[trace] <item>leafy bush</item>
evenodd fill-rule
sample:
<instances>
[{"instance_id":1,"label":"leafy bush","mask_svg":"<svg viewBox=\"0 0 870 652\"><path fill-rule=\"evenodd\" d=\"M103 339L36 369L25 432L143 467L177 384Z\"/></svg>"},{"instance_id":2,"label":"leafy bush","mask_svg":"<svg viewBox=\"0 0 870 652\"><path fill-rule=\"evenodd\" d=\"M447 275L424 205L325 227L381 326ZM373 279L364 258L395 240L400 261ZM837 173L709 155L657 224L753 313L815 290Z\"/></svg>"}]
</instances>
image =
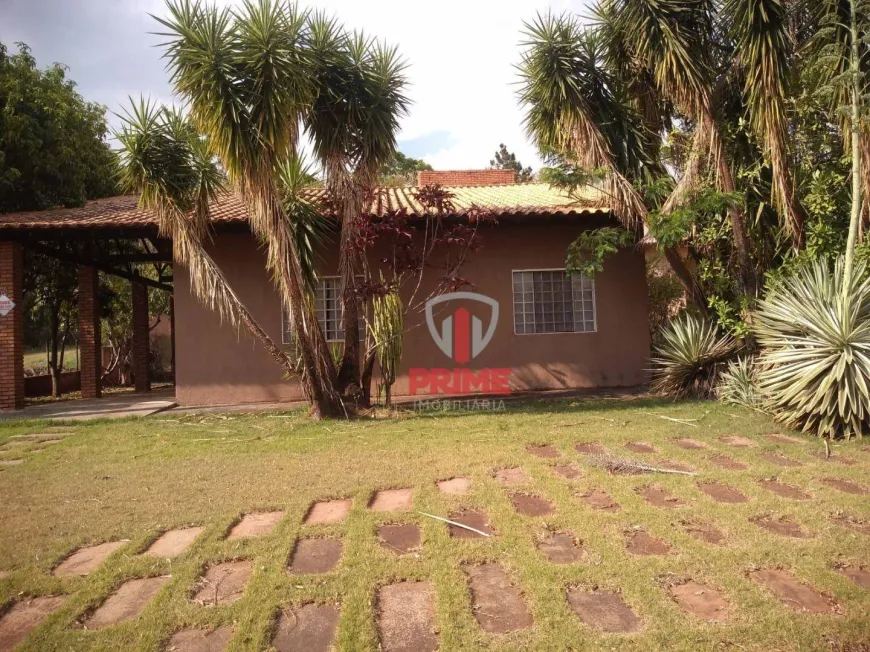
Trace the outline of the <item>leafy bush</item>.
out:
<instances>
[{"instance_id":1,"label":"leafy bush","mask_svg":"<svg viewBox=\"0 0 870 652\"><path fill-rule=\"evenodd\" d=\"M720 399L728 403L754 409L760 408L762 404L762 397L757 385L755 362L753 358L746 356L730 362L728 366L722 373L719 386L717 392Z\"/></svg>"},{"instance_id":2,"label":"leafy bush","mask_svg":"<svg viewBox=\"0 0 870 652\"><path fill-rule=\"evenodd\" d=\"M832 270L826 261L818 261L781 280L770 290L766 299L760 302L754 327L762 352L759 358L759 387L765 398L765 403L777 419L791 427L829 438L862 436L870 432L870 277L862 264L856 267L848 293L843 293L843 262L840 258Z\"/></svg>"},{"instance_id":3,"label":"leafy bush","mask_svg":"<svg viewBox=\"0 0 870 652\"><path fill-rule=\"evenodd\" d=\"M661 332L661 343L654 349L655 357L651 360L653 377L652 390L656 393L677 398L691 397L706 398L713 396L721 372L726 363L737 353L738 345L731 336L719 336L714 324L685 313L672 321Z\"/></svg>"}]
</instances>

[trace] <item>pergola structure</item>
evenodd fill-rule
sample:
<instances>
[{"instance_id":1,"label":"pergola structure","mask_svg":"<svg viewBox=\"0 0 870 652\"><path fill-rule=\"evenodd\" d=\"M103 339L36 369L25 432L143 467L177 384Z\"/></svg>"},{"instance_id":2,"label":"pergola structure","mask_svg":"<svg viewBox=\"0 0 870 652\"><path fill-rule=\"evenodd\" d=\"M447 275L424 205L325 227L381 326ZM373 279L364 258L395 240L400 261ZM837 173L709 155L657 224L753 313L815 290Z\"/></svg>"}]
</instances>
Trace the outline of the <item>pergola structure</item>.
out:
<instances>
[{"instance_id":1,"label":"pergola structure","mask_svg":"<svg viewBox=\"0 0 870 652\"><path fill-rule=\"evenodd\" d=\"M150 361L148 288L153 287L172 294L172 242L159 238L155 217L143 211L135 211L138 219L100 220L98 214L109 209L114 213L120 199L125 207L135 208L134 198L123 197L90 202L85 207L28 213L0 215L0 295L5 294L16 306L4 316L0 316L0 410L22 409L25 402L23 352L23 291L25 250L29 250L78 267L79 336L82 398L100 398L102 390L102 344L100 322L99 271L131 281L133 334L132 363L136 392L150 392ZM158 270L158 279L148 278L138 273L137 264L153 263Z\"/></svg>"}]
</instances>

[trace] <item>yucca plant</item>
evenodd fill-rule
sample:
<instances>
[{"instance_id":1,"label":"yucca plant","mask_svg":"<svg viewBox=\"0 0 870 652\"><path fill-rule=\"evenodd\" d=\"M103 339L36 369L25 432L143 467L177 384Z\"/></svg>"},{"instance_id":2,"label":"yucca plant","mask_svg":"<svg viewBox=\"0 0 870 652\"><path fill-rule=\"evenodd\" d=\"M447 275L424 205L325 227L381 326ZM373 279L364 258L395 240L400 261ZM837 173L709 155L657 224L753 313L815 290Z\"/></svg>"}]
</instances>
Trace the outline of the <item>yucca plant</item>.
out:
<instances>
[{"instance_id":1,"label":"yucca plant","mask_svg":"<svg viewBox=\"0 0 870 652\"><path fill-rule=\"evenodd\" d=\"M760 409L762 404L762 396L758 388L757 382L755 360L751 357L745 356L729 363L727 368L722 372L717 392L719 399L727 403L754 409Z\"/></svg>"},{"instance_id":2,"label":"yucca plant","mask_svg":"<svg viewBox=\"0 0 870 652\"><path fill-rule=\"evenodd\" d=\"M398 292L394 291L382 297L374 297L372 302L373 306L373 320L371 329L382 374L382 379L385 392L385 402L387 407L391 407L391 389L396 379L397 371L403 355L404 321L404 307Z\"/></svg>"},{"instance_id":3,"label":"yucca plant","mask_svg":"<svg viewBox=\"0 0 870 652\"><path fill-rule=\"evenodd\" d=\"M671 321L663 330L661 335L662 343L654 350L655 356L651 359L653 379L652 388L654 393L676 398L710 398L714 394L721 371L738 350L738 345L732 336L720 336L714 323L685 314Z\"/></svg>"},{"instance_id":4,"label":"yucca plant","mask_svg":"<svg viewBox=\"0 0 870 652\"><path fill-rule=\"evenodd\" d=\"M848 287L844 293L844 261L841 257L832 269L826 261L817 261L778 283L759 306L753 327L762 350L759 360L759 388L765 396L765 403L778 420L791 427L832 439L841 437L849 439L870 433L870 276L862 265L856 266Z\"/></svg>"}]
</instances>

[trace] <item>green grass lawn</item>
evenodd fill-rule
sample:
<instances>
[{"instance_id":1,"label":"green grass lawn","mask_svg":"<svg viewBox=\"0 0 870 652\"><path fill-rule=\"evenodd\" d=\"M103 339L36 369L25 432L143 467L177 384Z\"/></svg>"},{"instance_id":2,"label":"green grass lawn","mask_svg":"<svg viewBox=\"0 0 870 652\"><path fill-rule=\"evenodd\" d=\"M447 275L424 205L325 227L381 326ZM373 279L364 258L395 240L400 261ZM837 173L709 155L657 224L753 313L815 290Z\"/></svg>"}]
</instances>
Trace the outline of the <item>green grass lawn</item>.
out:
<instances>
[{"instance_id":1,"label":"green grass lawn","mask_svg":"<svg viewBox=\"0 0 870 652\"><path fill-rule=\"evenodd\" d=\"M24 352L24 369L47 369L46 354L45 350L41 349L31 349ZM68 346L65 351L64 356L64 371L73 371L77 369L77 351L76 346Z\"/></svg>"},{"instance_id":2,"label":"green grass lawn","mask_svg":"<svg viewBox=\"0 0 870 652\"><path fill-rule=\"evenodd\" d=\"M68 431L63 441L32 453L37 443L7 447L2 458L23 457L24 463L0 470L0 572L0 612L26 596L67 595L64 605L33 630L21 651L163 650L172 634L184 628L233 627L229 650L269 650L278 613L311 602L340 605L336 650L375 651L379 646L377 590L402 579L429 582L434 596L434 623L441 650L866 650L870 644L870 592L837 572L840 565L870 568L870 538L831 520L839 516L870 523L870 496L845 493L820 482L833 476L870 487L870 452L865 441L839 444L834 452L857 462L851 466L813 456L824 447L807 437L802 443L776 442L765 435L783 431L764 415L710 403L673 403L641 399L526 401L497 414L409 415L400 419L313 423L300 412L263 415L171 416L59 426L29 422L0 423L0 446L23 435ZM477 623L463 563L499 562L524 597L533 625L504 635L485 634ZM568 587L617 591L641 620L641 632L607 635L582 623L566 601ZM81 625L125 580L172 575L138 618L94 632ZM230 606L206 607L190 601L197 579L209 565L233 559L253 560L253 574L241 599ZM797 613L748 576L762 569L781 569L838 603L832 614ZM658 464L665 459L693 468L699 475L613 475L590 464L574 445L596 440L613 454ZM317 575L290 575L286 569L298 538L314 536L341 539L344 553L335 571ZM680 608L667 589L689 579L719 591L730 603L725 622L707 623ZM54 577L51 570L80 546L124 539L130 540L88 577ZM416 512L446 516L463 507L485 511L497 535L487 539L451 538L446 525ZM206 527L184 555L170 562L139 555L164 531L187 525ZM553 564L535 546L548 530L571 532L582 544L586 557L574 564ZM397 556L377 543L378 524L418 523L423 541L417 553ZM228 541L227 534L244 513L284 510L284 517L270 534L256 538ZM331 525L302 524L313 500L351 497L352 508L344 522ZM413 509L392 514L366 509L377 489L413 487ZM626 551L626 534L640 528L671 546L670 554L640 557ZM508 494L517 489L545 498L555 508L551 516L531 517L517 513ZM764 530L750 520L761 515L791 517L810 538L789 538ZM740 505L716 502L698 488L698 481L719 481L750 498ZM673 510L653 507L636 492L646 486L660 487L687 504ZM758 481L775 477L808 493L810 500L791 500L763 488ZM580 496L593 489L603 489L623 508L616 513L591 509ZM712 545L692 537L685 528L688 523L713 525L725 535L725 545ZM472 478L471 491L463 496L441 494L435 482L456 476ZM506 487L492 476L495 470L520 466L529 478L523 487ZM722 470L707 458L724 453L748 466L742 471ZM528 453L528 444L553 444L561 458L548 460ZM759 454L780 452L801 465L782 468ZM553 472L553 464L573 464L581 473L571 481ZM738 435L754 441L753 448L733 448L717 438ZM681 436L703 441L711 450L687 450L674 443ZM640 441L653 445L656 453L627 452L624 443Z\"/></svg>"}]
</instances>

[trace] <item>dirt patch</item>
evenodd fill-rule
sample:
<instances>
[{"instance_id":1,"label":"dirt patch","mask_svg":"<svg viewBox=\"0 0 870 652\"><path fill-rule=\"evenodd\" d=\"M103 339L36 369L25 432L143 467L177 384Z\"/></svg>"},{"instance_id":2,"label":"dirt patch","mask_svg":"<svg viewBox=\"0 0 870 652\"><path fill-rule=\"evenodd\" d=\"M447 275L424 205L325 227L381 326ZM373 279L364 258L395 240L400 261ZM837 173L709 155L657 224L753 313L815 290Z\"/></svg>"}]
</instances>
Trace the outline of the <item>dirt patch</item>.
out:
<instances>
[{"instance_id":1,"label":"dirt patch","mask_svg":"<svg viewBox=\"0 0 870 652\"><path fill-rule=\"evenodd\" d=\"M811 496L807 493L793 486L782 483L775 479L759 480L759 485L772 492L784 497L796 500L810 500Z\"/></svg>"},{"instance_id":2,"label":"dirt patch","mask_svg":"<svg viewBox=\"0 0 870 652\"><path fill-rule=\"evenodd\" d=\"M342 522L347 516L351 508L352 503L351 499L337 499L339 500L319 501L312 504L304 520L304 524L333 524Z\"/></svg>"},{"instance_id":3,"label":"dirt patch","mask_svg":"<svg viewBox=\"0 0 870 652\"><path fill-rule=\"evenodd\" d=\"M561 456L561 453L552 445L547 444L547 445L526 445L526 451L533 455L543 458L557 458Z\"/></svg>"},{"instance_id":4,"label":"dirt patch","mask_svg":"<svg viewBox=\"0 0 870 652\"><path fill-rule=\"evenodd\" d=\"M253 573L253 564L249 559L240 561L226 562L210 567L197 582L192 600L205 606L229 605L237 601L243 596L246 585Z\"/></svg>"},{"instance_id":5,"label":"dirt patch","mask_svg":"<svg viewBox=\"0 0 870 652\"><path fill-rule=\"evenodd\" d=\"M167 652L224 652L232 635L232 627L222 627L211 631L195 629L182 630L172 636L167 647Z\"/></svg>"},{"instance_id":6,"label":"dirt patch","mask_svg":"<svg viewBox=\"0 0 870 652\"><path fill-rule=\"evenodd\" d=\"M0 446L0 451L7 452L7 451L20 450L21 448L29 446L34 443L26 440L10 440L1 445Z\"/></svg>"},{"instance_id":7,"label":"dirt patch","mask_svg":"<svg viewBox=\"0 0 870 652\"><path fill-rule=\"evenodd\" d=\"M684 524L685 531L691 536L696 539L712 545L725 545L725 535L719 529L712 525L704 523L695 523L689 522Z\"/></svg>"},{"instance_id":8,"label":"dirt patch","mask_svg":"<svg viewBox=\"0 0 870 652\"><path fill-rule=\"evenodd\" d=\"M341 558L343 550L342 542L334 539L304 538L297 541L293 552L290 572L296 574L320 574L329 572L335 568Z\"/></svg>"},{"instance_id":9,"label":"dirt patch","mask_svg":"<svg viewBox=\"0 0 870 652\"><path fill-rule=\"evenodd\" d=\"M510 498L517 512L526 516L541 516L550 514L554 511L552 505L544 499L533 495L522 493L511 493Z\"/></svg>"},{"instance_id":10,"label":"dirt patch","mask_svg":"<svg viewBox=\"0 0 870 652\"><path fill-rule=\"evenodd\" d=\"M550 534L537 543L537 548L552 562L558 564L570 564L579 561L585 557L585 552L577 538L571 532L559 532Z\"/></svg>"},{"instance_id":11,"label":"dirt patch","mask_svg":"<svg viewBox=\"0 0 870 652\"><path fill-rule=\"evenodd\" d=\"M739 448L748 448L753 447L756 445L754 441L745 437L739 436L724 436L719 438L720 441L729 446Z\"/></svg>"},{"instance_id":12,"label":"dirt patch","mask_svg":"<svg viewBox=\"0 0 870 652\"><path fill-rule=\"evenodd\" d=\"M686 505L686 502L678 498L672 496L664 489L657 487L648 486L639 488L635 491L641 496L654 506L669 509L677 508Z\"/></svg>"},{"instance_id":13,"label":"dirt patch","mask_svg":"<svg viewBox=\"0 0 870 652\"><path fill-rule=\"evenodd\" d=\"M494 535L495 531L489 524L488 515L483 511L463 510L451 514L449 519L458 523L472 527L485 533L490 535ZM452 525L448 526L450 536L456 538L486 538L475 532Z\"/></svg>"},{"instance_id":14,"label":"dirt patch","mask_svg":"<svg viewBox=\"0 0 870 652\"><path fill-rule=\"evenodd\" d=\"M772 569L759 571L750 573L750 578L769 589L783 604L798 612L827 613L834 611L837 604L812 588L797 581L785 571Z\"/></svg>"},{"instance_id":15,"label":"dirt patch","mask_svg":"<svg viewBox=\"0 0 870 652\"><path fill-rule=\"evenodd\" d=\"M827 486L849 494L858 495L866 495L870 494L870 490L858 484L848 480L837 478L822 478L821 482Z\"/></svg>"},{"instance_id":16,"label":"dirt patch","mask_svg":"<svg viewBox=\"0 0 870 652\"><path fill-rule=\"evenodd\" d=\"M185 552L198 536L204 531L205 527L192 527L167 531L156 540L151 545L143 554L147 556L166 558L173 558L178 556Z\"/></svg>"},{"instance_id":17,"label":"dirt patch","mask_svg":"<svg viewBox=\"0 0 870 652\"><path fill-rule=\"evenodd\" d=\"M499 564L490 563L478 565L463 564L462 567L468 576L473 600L474 615L483 630L492 634L501 634L529 627L532 623L532 619L520 591L512 584L509 576Z\"/></svg>"},{"instance_id":18,"label":"dirt patch","mask_svg":"<svg viewBox=\"0 0 870 652\"><path fill-rule=\"evenodd\" d=\"M856 460L842 456L838 454L832 454L829 458L824 451L814 451L810 454L824 462L833 462L841 464L845 466L853 466L858 463Z\"/></svg>"},{"instance_id":19,"label":"dirt patch","mask_svg":"<svg viewBox=\"0 0 870 652\"><path fill-rule=\"evenodd\" d=\"M583 442L575 444L575 450L582 454L604 455L607 454L607 449L597 442Z\"/></svg>"},{"instance_id":20,"label":"dirt patch","mask_svg":"<svg viewBox=\"0 0 870 652\"><path fill-rule=\"evenodd\" d=\"M52 575L57 576L86 576L98 568L106 558L126 544L130 540L121 540L83 548L78 550L67 558L53 570Z\"/></svg>"},{"instance_id":21,"label":"dirt patch","mask_svg":"<svg viewBox=\"0 0 870 652\"><path fill-rule=\"evenodd\" d=\"M382 512L399 511L405 511L411 508L413 497L413 489L409 488L402 488L400 489L394 489L382 490L375 493L368 506L369 510Z\"/></svg>"},{"instance_id":22,"label":"dirt patch","mask_svg":"<svg viewBox=\"0 0 870 652\"><path fill-rule=\"evenodd\" d=\"M438 641L436 630L434 608L434 593L430 585L424 582L403 582L382 587L378 593L378 606L379 614L378 623L380 634L380 649L384 652L427 652L437 649Z\"/></svg>"},{"instance_id":23,"label":"dirt patch","mask_svg":"<svg viewBox=\"0 0 870 652\"><path fill-rule=\"evenodd\" d=\"M592 489L594 490L580 496L588 506L601 511L616 512L621 510L621 506L617 503L602 489Z\"/></svg>"},{"instance_id":24,"label":"dirt patch","mask_svg":"<svg viewBox=\"0 0 870 652\"><path fill-rule=\"evenodd\" d=\"M441 493L452 495L467 495L470 491L472 485L472 481L470 478L460 477L455 477L437 483L438 488Z\"/></svg>"},{"instance_id":25,"label":"dirt patch","mask_svg":"<svg viewBox=\"0 0 870 652\"><path fill-rule=\"evenodd\" d=\"M700 490L718 502L734 504L745 503L749 501L746 496L735 488L728 485L716 482L699 482L698 486Z\"/></svg>"},{"instance_id":26,"label":"dirt patch","mask_svg":"<svg viewBox=\"0 0 870 652\"><path fill-rule=\"evenodd\" d=\"M30 599L24 599L18 602L0 618L0 650L11 650L27 638L31 631L42 623L44 619L62 607L67 598L66 596L47 596Z\"/></svg>"},{"instance_id":27,"label":"dirt patch","mask_svg":"<svg viewBox=\"0 0 870 652\"><path fill-rule=\"evenodd\" d=\"M797 523L787 517L781 517L777 518L769 515L762 515L750 519L751 522L766 530L779 535L788 537L805 539L812 538L814 535L804 532Z\"/></svg>"},{"instance_id":28,"label":"dirt patch","mask_svg":"<svg viewBox=\"0 0 870 652\"><path fill-rule=\"evenodd\" d=\"M22 458L15 458L11 459L0 459L0 468L5 467L9 467L21 465L25 460Z\"/></svg>"},{"instance_id":29,"label":"dirt patch","mask_svg":"<svg viewBox=\"0 0 870 652\"><path fill-rule=\"evenodd\" d=\"M803 466L801 463L778 453L761 453L758 457L768 462L781 467L792 468Z\"/></svg>"},{"instance_id":30,"label":"dirt patch","mask_svg":"<svg viewBox=\"0 0 870 652\"><path fill-rule=\"evenodd\" d=\"M378 528L378 535L381 541L381 545L392 552L399 554L404 554L416 549L419 547L421 539L421 532L419 527L415 524L392 524L390 525L383 525Z\"/></svg>"},{"instance_id":31,"label":"dirt patch","mask_svg":"<svg viewBox=\"0 0 870 652\"><path fill-rule=\"evenodd\" d=\"M657 452L655 448L649 444L644 442L629 442L625 444L625 448L635 453L644 454L652 453Z\"/></svg>"},{"instance_id":32,"label":"dirt patch","mask_svg":"<svg viewBox=\"0 0 870 652\"><path fill-rule=\"evenodd\" d=\"M709 449L709 446L706 444L697 440L689 438L681 438L673 440L673 443L682 448L688 450L704 450Z\"/></svg>"},{"instance_id":33,"label":"dirt patch","mask_svg":"<svg viewBox=\"0 0 870 652\"><path fill-rule=\"evenodd\" d=\"M767 438L773 441L780 443L797 444L801 444L805 443L805 440L795 437L783 434L768 434Z\"/></svg>"},{"instance_id":34,"label":"dirt patch","mask_svg":"<svg viewBox=\"0 0 870 652\"><path fill-rule=\"evenodd\" d=\"M663 459L653 465L666 469L679 471L686 472L694 472L694 468L686 464L678 462L668 459Z\"/></svg>"},{"instance_id":35,"label":"dirt patch","mask_svg":"<svg viewBox=\"0 0 870 652\"><path fill-rule=\"evenodd\" d=\"M232 529L227 539L231 540L245 538L260 537L270 534L284 516L284 511L275 511L271 512L246 514Z\"/></svg>"},{"instance_id":36,"label":"dirt patch","mask_svg":"<svg viewBox=\"0 0 870 652\"><path fill-rule=\"evenodd\" d=\"M831 518L832 522L843 527L850 529L858 533L870 536L870 523L862 520L853 518L846 515L836 515Z\"/></svg>"},{"instance_id":37,"label":"dirt patch","mask_svg":"<svg viewBox=\"0 0 870 652\"><path fill-rule=\"evenodd\" d=\"M577 478L580 474L579 470L572 464L557 464L552 467L554 472L564 478L570 480Z\"/></svg>"},{"instance_id":38,"label":"dirt patch","mask_svg":"<svg viewBox=\"0 0 870 652\"><path fill-rule=\"evenodd\" d=\"M0 571L0 580L2 580L7 578L11 576L11 571L1 570Z\"/></svg>"},{"instance_id":39,"label":"dirt patch","mask_svg":"<svg viewBox=\"0 0 870 652\"><path fill-rule=\"evenodd\" d=\"M688 582L683 584L670 587L670 593L680 607L685 611L703 620L714 622L721 622L727 619L729 612L729 603L721 593L709 587L693 582Z\"/></svg>"},{"instance_id":40,"label":"dirt patch","mask_svg":"<svg viewBox=\"0 0 870 652\"><path fill-rule=\"evenodd\" d=\"M272 643L277 652L328 652L333 649L333 643L340 615L339 609L332 605L307 604L292 612L282 612L278 620L277 627Z\"/></svg>"},{"instance_id":41,"label":"dirt patch","mask_svg":"<svg viewBox=\"0 0 870 652\"><path fill-rule=\"evenodd\" d=\"M620 595L616 593L596 590L587 592L578 587L568 588L567 599L570 607L583 623L595 629L609 633L629 633L641 631L641 621L633 611L623 600Z\"/></svg>"},{"instance_id":42,"label":"dirt patch","mask_svg":"<svg viewBox=\"0 0 870 652\"><path fill-rule=\"evenodd\" d=\"M167 576L132 580L121 585L119 589L107 598L103 603L85 622L85 627L89 629L100 629L133 619L139 616L156 594L171 578Z\"/></svg>"},{"instance_id":43,"label":"dirt patch","mask_svg":"<svg viewBox=\"0 0 870 652\"><path fill-rule=\"evenodd\" d=\"M494 474L495 479L505 485L510 486L524 484L528 482L529 478L522 468L515 468L499 469Z\"/></svg>"},{"instance_id":44,"label":"dirt patch","mask_svg":"<svg viewBox=\"0 0 870 652\"><path fill-rule=\"evenodd\" d=\"M671 547L668 543L650 535L642 530L638 530L628 533L627 538L626 550L631 554L643 556L666 555L670 553Z\"/></svg>"},{"instance_id":45,"label":"dirt patch","mask_svg":"<svg viewBox=\"0 0 870 652\"><path fill-rule=\"evenodd\" d=\"M715 455L708 458L713 464L719 468L726 470L741 471L748 469L747 465L732 458L732 457L725 455Z\"/></svg>"},{"instance_id":46,"label":"dirt patch","mask_svg":"<svg viewBox=\"0 0 870 652\"><path fill-rule=\"evenodd\" d=\"M870 571L860 567L852 566L843 566L838 569L840 573L862 588L870 590Z\"/></svg>"}]
</instances>

